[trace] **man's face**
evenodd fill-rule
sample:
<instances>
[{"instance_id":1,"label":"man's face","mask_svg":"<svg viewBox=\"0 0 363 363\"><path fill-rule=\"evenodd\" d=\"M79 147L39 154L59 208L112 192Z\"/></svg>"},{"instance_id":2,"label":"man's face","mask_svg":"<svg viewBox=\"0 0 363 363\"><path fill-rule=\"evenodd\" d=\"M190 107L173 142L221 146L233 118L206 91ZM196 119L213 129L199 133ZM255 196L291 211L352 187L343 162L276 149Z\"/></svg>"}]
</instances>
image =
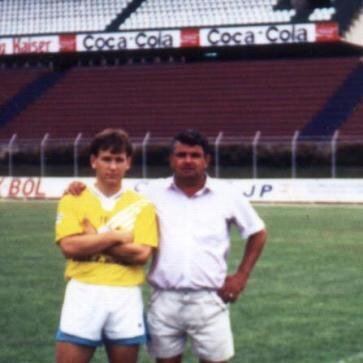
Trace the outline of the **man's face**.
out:
<instances>
[{"instance_id":1,"label":"man's face","mask_svg":"<svg viewBox=\"0 0 363 363\"><path fill-rule=\"evenodd\" d=\"M180 143L176 143L174 146L174 149L170 156L170 165L174 173L176 178L181 179L197 179L204 178L205 173L208 167L210 160L210 156L205 154L202 147L198 145L192 146Z\"/></svg>"},{"instance_id":2,"label":"man's face","mask_svg":"<svg viewBox=\"0 0 363 363\"><path fill-rule=\"evenodd\" d=\"M130 168L131 162L131 158L127 156L125 152L117 153L113 153L109 150L100 150L97 156L92 154L91 159L91 164L92 168L96 171L96 176L98 181L106 186L113 187L118 186L126 173Z\"/></svg>"}]
</instances>

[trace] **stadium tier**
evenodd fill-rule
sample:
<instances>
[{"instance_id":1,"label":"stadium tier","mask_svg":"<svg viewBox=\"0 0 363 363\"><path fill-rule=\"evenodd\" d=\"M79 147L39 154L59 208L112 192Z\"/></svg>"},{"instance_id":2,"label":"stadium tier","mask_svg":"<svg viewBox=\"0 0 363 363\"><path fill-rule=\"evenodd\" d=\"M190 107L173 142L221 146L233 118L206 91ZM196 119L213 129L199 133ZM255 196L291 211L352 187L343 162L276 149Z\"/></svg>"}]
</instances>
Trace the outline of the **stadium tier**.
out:
<instances>
[{"instance_id":1,"label":"stadium tier","mask_svg":"<svg viewBox=\"0 0 363 363\"><path fill-rule=\"evenodd\" d=\"M23 138L40 138L47 132L52 138L75 137L80 131L85 136L90 136L106 126L125 127L132 136L142 136L149 132L154 136L168 136L185 127L194 127L211 136L215 136L222 130L225 135L252 137L259 130L264 138L290 138L297 129L305 136L316 136L316 130L323 136L330 137L336 128L356 135L358 130L349 128L348 124L361 122L363 109L361 102L363 67L358 57L332 58L209 62L205 63L137 64L111 67L74 67L67 71L61 72L31 70L1 70L0 134L2 139L11 137L14 133ZM345 109L336 116L329 114L333 103ZM327 116L332 117L335 128L324 128ZM341 97L349 97L351 102L343 102ZM22 80L14 89L16 79ZM361 125L358 132L363 136L363 130Z\"/></svg>"},{"instance_id":2,"label":"stadium tier","mask_svg":"<svg viewBox=\"0 0 363 363\"><path fill-rule=\"evenodd\" d=\"M349 122L344 123L340 129L342 135L351 135L355 136L360 137L363 135L363 104L362 99L361 97L361 102L356 106L354 111L349 119Z\"/></svg>"},{"instance_id":3,"label":"stadium tier","mask_svg":"<svg viewBox=\"0 0 363 363\"><path fill-rule=\"evenodd\" d=\"M0 70L0 107L7 103L12 98L17 95L17 94L22 88L31 83L40 77L47 72L46 70L36 69L25 69L9 70Z\"/></svg>"},{"instance_id":4,"label":"stadium tier","mask_svg":"<svg viewBox=\"0 0 363 363\"><path fill-rule=\"evenodd\" d=\"M32 0L0 0L0 36L63 33L74 33L94 31L110 31L140 29L158 29L165 28L215 26L231 25L285 23L295 20L309 22L326 21L335 20L336 10L342 0L304 2L315 5L300 9L293 1L277 0L119 0L105 0L101 1L85 0L66 1L62 0ZM348 19L352 19L352 14L357 9L353 8L348 11Z\"/></svg>"},{"instance_id":5,"label":"stadium tier","mask_svg":"<svg viewBox=\"0 0 363 363\"><path fill-rule=\"evenodd\" d=\"M142 3L120 27L120 29L141 29L150 27L155 28L164 28L194 26L210 26L221 25L289 22L296 13L295 9L287 9L275 10L274 7L277 3L277 0L255 0L233 1L229 0L221 1L217 0L211 1L206 0L202 1L198 0L147 0Z\"/></svg>"},{"instance_id":6,"label":"stadium tier","mask_svg":"<svg viewBox=\"0 0 363 363\"><path fill-rule=\"evenodd\" d=\"M26 0L0 0L0 35L6 35L29 34L40 34L70 32L93 31L103 31L112 20L127 7L131 0L105 0L101 1L85 0L75 0L71 1L57 0L34 0L30 1Z\"/></svg>"}]
</instances>

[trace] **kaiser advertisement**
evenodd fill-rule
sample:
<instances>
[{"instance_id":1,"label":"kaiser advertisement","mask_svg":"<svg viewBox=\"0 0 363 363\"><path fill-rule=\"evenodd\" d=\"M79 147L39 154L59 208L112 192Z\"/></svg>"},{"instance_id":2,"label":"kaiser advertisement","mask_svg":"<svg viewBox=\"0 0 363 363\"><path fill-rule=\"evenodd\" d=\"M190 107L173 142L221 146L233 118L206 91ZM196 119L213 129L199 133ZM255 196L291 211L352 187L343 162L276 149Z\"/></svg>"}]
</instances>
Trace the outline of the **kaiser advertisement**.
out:
<instances>
[{"instance_id":1,"label":"kaiser advertisement","mask_svg":"<svg viewBox=\"0 0 363 363\"><path fill-rule=\"evenodd\" d=\"M0 38L0 55L9 55L26 54L39 53L55 53L59 52L59 38L58 34L53 36L24 36L9 38Z\"/></svg>"}]
</instances>

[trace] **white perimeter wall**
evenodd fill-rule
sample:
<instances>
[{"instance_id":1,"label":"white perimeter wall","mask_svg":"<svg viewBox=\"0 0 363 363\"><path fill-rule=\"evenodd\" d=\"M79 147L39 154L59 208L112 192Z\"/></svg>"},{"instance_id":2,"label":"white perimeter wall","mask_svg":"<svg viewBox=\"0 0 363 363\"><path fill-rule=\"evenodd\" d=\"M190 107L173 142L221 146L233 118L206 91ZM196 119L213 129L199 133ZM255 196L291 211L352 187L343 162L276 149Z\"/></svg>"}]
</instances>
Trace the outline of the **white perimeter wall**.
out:
<instances>
[{"instance_id":1,"label":"white perimeter wall","mask_svg":"<svg viewBox=\"0 0 363 363\"><path fill-rule=\"evenodd\" d=\"M363 203L363 179L255 179L226 179L227 182L232 183L249 199L253 202L286 202L297 203L301 202L314 203ZM67 186L75 178L57 178L51 177L47 178L25 177L0 177L0 198L5 199L42 199L59 198L63 193ZM142 186L148 183L152 183L152 179L124 179L124 185L142 192ZM88 184L93 182L93 178L76 178Z\"/></svg>"}]
</instances>

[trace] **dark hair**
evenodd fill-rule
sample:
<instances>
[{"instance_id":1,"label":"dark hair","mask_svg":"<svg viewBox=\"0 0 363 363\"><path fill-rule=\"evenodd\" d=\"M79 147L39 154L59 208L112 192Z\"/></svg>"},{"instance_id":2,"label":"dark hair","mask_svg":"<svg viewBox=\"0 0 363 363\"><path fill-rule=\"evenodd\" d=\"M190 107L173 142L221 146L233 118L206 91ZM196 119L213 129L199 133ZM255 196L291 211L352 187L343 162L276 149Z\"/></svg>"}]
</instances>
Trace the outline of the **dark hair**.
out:
<instances>
[{"instance_id":1,"label":"dark hair","mask_svg":"<svg viewBox=\"0 0 363 363\"><path fill-rule=\"evenodd\" d=\"M173 139L171 145L171 152L173 152L176 143L187 144L185 145L194 146L198 146L202 147L203 150L206 155L210 153L210 149L207 138L202 134L198 131L193 129L186 129L176 134Z\"/></svg>"},{"instance_id":2,"label":"dark hair","mask_svg":"<svg viewBox=\"0 0 363 363\"><path fill-rule=\"evenodd\" d=\"M101 150L109 150L113 153L120 153L125 152L128 157L131 157L133 148L128 135L125 131L121 129L117 129L107 128L95 135L91 143L90 148L90 153L96 157Z\"/></svg>"}]
</instances>

